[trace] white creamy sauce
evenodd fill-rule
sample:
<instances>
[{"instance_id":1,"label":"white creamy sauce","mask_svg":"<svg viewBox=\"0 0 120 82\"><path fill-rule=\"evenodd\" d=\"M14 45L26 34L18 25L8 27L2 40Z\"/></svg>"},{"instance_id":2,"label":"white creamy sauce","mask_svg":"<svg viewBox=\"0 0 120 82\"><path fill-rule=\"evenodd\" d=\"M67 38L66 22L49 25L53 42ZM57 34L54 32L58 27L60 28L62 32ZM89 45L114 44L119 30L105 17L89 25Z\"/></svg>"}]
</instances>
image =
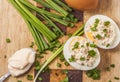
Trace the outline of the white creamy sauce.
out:
<instances>
[{"instance_id":1,"label":"white creamy sauce","mask_svg":"<svg viewBox=\"0 0 120 82\"><path fill-rule=\"evenodd\" d=\"M115 47L119 44L120 40L119 38L120 36L120 32L118 28L118 27L114 21L106 16L100 15L96 15L92 17L86 22L85 29L85 34L87 38L96 44L97 44L98 47L106 49L110 49ZM99 22L96 23L96 19L100 20L99 21ZM96 26L94 25L97 24Z\"/></svg>"},{"instance_id":2,"label":"white creamy sauce","mask_svg":"<svg viewBox=\"0 0 120 82\"><path fill-rule=\"evenodd\" d=\"M77 69L85 70L89 70L94 68L98 65L100 61L100 57L98 49L95 47L90 47L90 44L94 44L90 42L86 39L87 38L76 36L71 38L66 42L66 43L64 47L63 51L65 58L70 64L71 65ZM88 52L90 51L94 51L95 53L95 55L94 56L90 56ZM69 59L71 58L72 55L74 57L74 61L72 62L71 63ZM77 48L75 48L76 41L78 44Z\"/></svg>"},{"instance_id":3,"label":"white creamy sauce","mask_svg":"<svg viewBox=\"0 0 120 82\"><path fill-rule=\"evenodd\" d=\"M24 48L22 49L17 51L12 55L13 56L9 58L8 63L8 68L11 74L11 75L16 76L18 76L25 73L25 72L29 70L30 66L31 67L35 60L35 54L36 52L31 48Z\"/></svg>"}]
</instances>

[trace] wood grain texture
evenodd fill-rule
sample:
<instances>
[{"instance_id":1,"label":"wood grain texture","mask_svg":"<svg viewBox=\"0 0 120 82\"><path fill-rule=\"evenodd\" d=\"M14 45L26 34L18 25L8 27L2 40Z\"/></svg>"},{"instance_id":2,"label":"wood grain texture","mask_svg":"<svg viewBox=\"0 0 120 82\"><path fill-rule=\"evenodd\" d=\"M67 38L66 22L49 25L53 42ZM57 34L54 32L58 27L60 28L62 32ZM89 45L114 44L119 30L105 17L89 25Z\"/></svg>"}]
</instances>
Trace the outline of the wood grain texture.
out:
<instances>
[{"instance_id":1,"label":"wood grain texture","mask_svg":"<svg viewBox=\"0 0 120 82\"><path fill-rule=\"evenodd\" d=\"M7 72L8 70L7 65L7 61L10 56L17 50L25 47L29 47L29 46L33 40L33 39L30 32L29 32L28 28L25 23L21 16L20 15L16 10L9 2L8 0L0 0L0 67L1 65L0 70L0 76L1 76ZM22 76L17 78L12 77L12 76L5 81L6 82L17 82L17 80L22 80L24 82L29 82L26 77L27 77L27 74L26 74ZM6 38L10 38L11 42L12 43L6 43ZM31 71L28 71L28 74L33 74L33 70L29 70ZM5 57L6 55L6 59Z\"/></svg>"},{"instance_id":2,"label":"wood grain texture","mask_svg":"<svg viewBox=\"0 0 120 82\"><path fill-rule=\"evenodd\" d=\"M120 58L120 43L115 49L107 50L99 49L101 54L101 62L98 68L102 69L101 70L101 80L95 81L94 81L87 77L85 73L84 72L83 78L83 82L108 82L110 80L113 82L120 82L120 80L118 80L118 81L114 79L115 75L116 77L120 77L120 70L119 72L120 66L120 60L119 62ZM100 2L98 8L94 11L92 11L84 12L84 23L87 19L88 20L89 17L93 15L100 14L106 15L113 19L118 25L120 28L120 18L119 20L120 16L120 5L119 0L100 0ZM115 64L115 68L112 68L110 72L105 71L105 68L111 64Z\"/></svg>"}]
</instances>

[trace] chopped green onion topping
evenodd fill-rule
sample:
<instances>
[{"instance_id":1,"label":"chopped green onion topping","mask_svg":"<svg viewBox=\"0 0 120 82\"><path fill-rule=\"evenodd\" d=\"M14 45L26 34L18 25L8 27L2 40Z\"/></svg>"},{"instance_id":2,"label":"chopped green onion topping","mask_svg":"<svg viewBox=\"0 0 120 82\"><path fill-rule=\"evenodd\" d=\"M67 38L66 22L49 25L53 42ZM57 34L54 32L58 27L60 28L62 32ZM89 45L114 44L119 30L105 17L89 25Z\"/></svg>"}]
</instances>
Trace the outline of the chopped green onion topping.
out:
<instances>
[{"instance_id":1,"label":"chopped green onion topping","mask_svg":"<svg viewBox=\"0 0 120 82\"><path fill-rule=\"evenodd\" d=\"M57 63L57 67L61 67L61 64L59 63Z\"/></svg>"},{"instance_id":2,"label":"chopped green onion topping","mask_svg":"<svg viewBox=\"0 0 120 82\"><path fill-rule=\"evenodd\" d=\"M90 44L90 47L96 48L98 46L95 44Z\"/></svg>"},{"instance_id":3,"label":"chopped green onion topping","mask_svg":"<svg viewBox=\"0 0 120 82\"><path fill-rule=\"evenodd\" d=\"M59 60L62 62L66 61L65 60L64 55L62 53L59 57Z\"/></svg>"},{"instance_id":4,"label":"chopped green onion topping","mask_svg":"<svg viewBox=\"0 0 120 82\"><path fill-rule=\"evenodd\" d=\"M104 31L106 34L107 30L108 29L103 29L103 33Z\"/></svg>"},{"instance_id":5,"label":"chopped green onion topping","mask_svg":"<svg viewBox=\"0 0 120 82\"><path fill-rule=\"evenodd\" d=\"M110 21L105 21L104 24L104 26L106 26L110 25Z\"/></svg>"},{"instance_id":6,"label":"chopped green onion topping","mask_svg":"<svg viewBox=\"0 0 120 82\"><path fill-rule=\"evenodd\" d=\"M98 35L97 33L96 38L101 39L102 37L99 33Z\"/></svg>"},{"instance_id":7,"label":"chopped green onion topping","mask_svg":"<svg viewBox=\"0 0 120 82\"><path fill-rule=\"evenodd\" d=\"M12 41L8 38L6 38L6 42L9 43Z\"/></svg>"},{"instance_id":8,"label":"chopped green onion topping","mask_svg":"<svg viewBox=\"0 0 120 82\"><path fill-rule=\"evenodd\" d=\"M33 76L31 75L27 75L27 80L31 80L29 81L33 80Z\"/></svg>"},{"instance_id":9,"label":"chopped green onion topping","mask_svg":"<svg viewBox=\"0 0 120 82\"><path fill-rule=\"evenodd\" d=\"M65 66L69 66L69 63L66 61L64 62Z\"/></svg>"},{"instance_id":10,"label":"chopped green onion topping","mask_svg":"<svg viewBox=\"0 0 120 82\"><path fill-rule=\"evenodd\" d=\"M115 64L111 64L110 67L115 68Z\"/></svg>"},{"instance_id":11,"label":"chopped green onion topping","mask_svg":"<svg viewBox=\"0 0 120 82\"><path fill-rule=\"evenodd\" d=\"M80 59L81 61L85 61L85 57L81 57Z\"/></svg>"},{"instance_id":12,"label":"chopped green onion topping","mask_svg":"<svg viewBox=\"0 0 120 82\"><path fill-rule=\"evenodd\" d=\"M74 44L74 48L71 50L77 49L79 46L79 42L77 42Z\"/></svg>"},{"instance_id":13,"label":"chopped green onion topping","mask_svg":"<svg viewBox=\"0 0 120 82\"><path fill-rule=\"evenodd\" d=\"M118 77L114 77L114 79L119 80L120 80L120 78Z\"/></svg>"},{"instance_id":14,"label":"chopped green onion topping","mask_svg":"<svg viewBox=\"0 0 120 82\"><path fill-rule=\"evenodd\" d=\"M41 77L39 77L38 80L41 81L44 79Z\"/></svg>"},{"instance_id":15,"label":"chopped green onion topping","mask_svg":"<svg viewBox=\"0 0 120 82\"><path fill-rule=\"evenodd\" d=\"M68 70L62 70L62 71L63 74L67 74L68 72Z\"/></svg>"},{"instance_id":16,"label":"chopped green onion topping","mask_svg":"<svg viewBox=\"0 0 120 82\"><path fill-rule=\"evenodd\" d=\"M98 28L94 27L89 28L92 30L90 31L97 31L97 29Z\"/></svg>"},{"instance_id":17,"label":"chopped green onion topping","mask_svg":"<svg viewBox=\"0 0 120 82\"><path fill-rule=\"evenodd\" d=\"M31 43L30 47L33 48L34 44L34 42L31 42Z\"/></svg>"},{"instance_id":18,"label":"chopped green onion topping","mask_svg":"<svg viewBox=\"0 0 120 82\"><path fill-rule=\"evenodd\" d=\"M99 24L97 23L99 23L99 19L97 17L95 20L95 23Z\"/></svg>"},{"instance_id":19,"label":"chopped green onion topping","mask_svg":"<svg viewBox=\"0 0 120 82\"><path fill-rule=\"evenodd\" d=\"M84 47L84 45L81 45L81 47Z\"/></svg>"},{"instance_id":20,"label":"chopped green onion topping","mask_svg":"<svg viewBox=\"0 0 120 82\"><path fill-rule=\"evenodd\" d=\"M87 41L86 46L88 47L90 45Z\"/></svg>"},{"instance_id":21,"label":"chopped green onion topping","mask_svg":"<svg viewBox=\"0 0 120 82\"><path fill-rule=\"evenodd\" d=\"M108 82L112 82L110 79Z\"/></svg>"},{"instance_id":22,"label":"chopped green onion topping","mask_svg":"<svg viewBox=\"0 0 120 82\"><path fill-rule=\"evenodd\" d=\"M19 82L23 82L20 80L16 81Z\"/></svg>"},{"instance_id":23,"label":"chopped green onion topping","mask_svg":"<svg viewBox=\"0 0 120 82\"><path fill-rule=\"evenodd\" d=\"M69 62L74 62L75 61L75 57L73 56L72 55L70 59L69 57Z\"/></svg>"},{"instance_id":24,"label":"chopped green onion topping","mask_svg":"<svg viewBox=\"0 0 120 82\"><path fill-rule=\"evenodd\" d=\"M69 81L68 77L66 77L61 81L59 82L69 82Z\"/></svg>"},{"instance_id":25,"label":"chopped green onion topping","mask_svg":"<svg viewBox=\"0 0 120 82\"><path fill-rule=\"evenodd\" d=\"M106 47L109 47L110 45L111 44L107 44Z\"/></svg>"},{"instance_id":26,"label":"chopped green onion topping","mask_svg":"<svg viewBox=\"0 0 120 82\"><path fill-rule=\"evenodd\" d=\"M106 71L110 71L110 67L106 67Z\"/></svg>"},{"instance_id":27,"label":"chopped green onion topping","mask_svg":"<svg viewBox=\"0 0 120 82\"><path fill-rule=\"evenodd\" d=\"M97 69L92 69L94 70L90 70L86 72L86 75L94 80L99 80L100 79L100 75L101 71Z\"/></svg>"},{"instance_id":28,"label":"chopped green onion topping","mask_svg":"<svg viewBox=\"0 0 120 82\"><path fill-rule=\"evenodd\" d=\"M96 56L96 52L93 50L89 50L88 52L89 56L93 57Z\"/></svg>"}]
</instances>

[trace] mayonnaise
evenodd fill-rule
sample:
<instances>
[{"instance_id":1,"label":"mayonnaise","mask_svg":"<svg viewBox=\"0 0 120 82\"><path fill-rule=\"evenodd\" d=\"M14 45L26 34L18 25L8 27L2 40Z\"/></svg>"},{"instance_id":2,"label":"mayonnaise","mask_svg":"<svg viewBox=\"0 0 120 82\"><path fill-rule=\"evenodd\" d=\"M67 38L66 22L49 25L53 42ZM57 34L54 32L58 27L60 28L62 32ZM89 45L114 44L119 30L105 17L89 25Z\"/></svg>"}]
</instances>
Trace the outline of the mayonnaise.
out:
<instances>
[{"instance_id":1,"label":"mayonnaise","mask_svg":"<svg viewBox=\"0 0 120 82\"><path fill-rule=\"evenodd\" d=\"M36 52L31 48L24 48L22 49L21 49L16 52L12 55L13 56L9 58L8 63L8 68L11 74L11 75L16 76L22 75L23 74L27 71L28 71L30 67L31 67L35 60L35 54Z\"/></svg>"}]
</instances>

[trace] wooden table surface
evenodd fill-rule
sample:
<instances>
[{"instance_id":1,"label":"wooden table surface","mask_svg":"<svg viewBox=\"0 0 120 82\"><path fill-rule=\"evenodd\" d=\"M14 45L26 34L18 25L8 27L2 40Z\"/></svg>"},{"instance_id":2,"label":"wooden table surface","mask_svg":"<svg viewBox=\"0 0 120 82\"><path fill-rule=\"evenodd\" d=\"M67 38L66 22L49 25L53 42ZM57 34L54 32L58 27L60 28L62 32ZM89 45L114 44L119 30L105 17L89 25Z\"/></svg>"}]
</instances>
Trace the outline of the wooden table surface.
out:
<instances>
[{"instance_id":1,"label":"wooden table surface","mask_svg":"<svg viewBox=\"0 0 120 82\"><path fill-rule=\"evenodd\" d=\"M0 66L1 64L0 71L0 77L8 71L7 66L7 61L10 56L17 50L25 47L29 47L29 46L33 40L33 39L27 27L27 26L24 21L20 15L13 7L8 1L9 0L0 0ZM119 72L120 64L120 60L119 62L120 56L120 46L119 44L116 48L111 50L107 50L99 49L101 54L101 62L98 68L102 69L101 70L101 80L95 81L94 81L87 77L85 73L83 73L83 82L107 82L110 80L112 80L112 82L120 82L120 80L114 80L114 77L120 77L120 70ZM97 14L102 14L106 15L110 17L114 20L115 20L119 27L120 27L120 5L119 0L100 0L100 1L99 5L97 9L93 11L85 11L84 14L84 22L91 16ZM28 73L20 77L16 78L12 77L8 78L5 82L17 82L17 80L21 80L24 82L29 82L26 78L27 74L34 74L33 67ZM115 64L115 68L113 70L112 68L110 72L105 71L105 68L111 64ZM59 60L55 60L54 63L52 63L50 67L53 69L59 69L56 67L56 63L60 61ZM6 43L6 38L10 38L11 39L11 43ZM67 67L67 68L64 66L61 68L65 69L63 68L70 69L74 69L71 67ZM48 57L50 56L46 56L46 60ZM42 63L42 60L41 61Z\"/></svg>"}]
</instances>

